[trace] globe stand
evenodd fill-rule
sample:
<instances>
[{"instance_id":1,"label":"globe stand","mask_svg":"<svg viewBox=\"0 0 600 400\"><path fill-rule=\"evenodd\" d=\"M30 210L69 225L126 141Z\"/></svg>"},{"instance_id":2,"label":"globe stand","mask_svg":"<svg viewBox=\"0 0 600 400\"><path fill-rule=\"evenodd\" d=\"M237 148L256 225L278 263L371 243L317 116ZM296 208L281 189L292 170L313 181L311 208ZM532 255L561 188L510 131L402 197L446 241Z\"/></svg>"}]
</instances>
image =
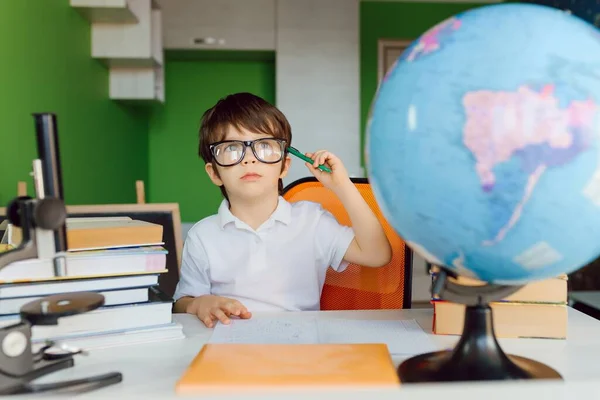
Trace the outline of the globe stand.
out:
<instances>
[{"instance_id":1,"label":"globe stand","mask_svg":"<svg viewBox=\"0 0 600 400\"><path fill-rule=\"evenodd\" d=\"M498 342L494 332L492 311L489 304L494 299L498 300L519 290L521 286L510 286L490 285L473 287L458 285L447 280L448 271L441 270L432 287L433 296L456 302L466 304L463 332L459 341L453 350L427 353L412 357L400 364L398 374L402 383L457 381L505 380L528 379L563 379L558 372L542 363L523 357L505 354Z\"/></svg>"}]
</instances>

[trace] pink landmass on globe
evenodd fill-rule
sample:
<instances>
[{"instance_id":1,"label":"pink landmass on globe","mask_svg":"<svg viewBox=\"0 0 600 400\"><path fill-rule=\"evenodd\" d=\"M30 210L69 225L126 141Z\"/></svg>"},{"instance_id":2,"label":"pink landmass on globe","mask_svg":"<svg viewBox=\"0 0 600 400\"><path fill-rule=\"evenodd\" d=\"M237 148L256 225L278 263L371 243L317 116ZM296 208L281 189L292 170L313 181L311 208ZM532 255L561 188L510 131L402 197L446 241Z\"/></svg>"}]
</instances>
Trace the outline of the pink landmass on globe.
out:
<instances>
[{"instance_id":1,"label":"pink landmass on globe","mask_svg":"<svg viewBox=\"0 0 600 400\"><path fill-rule=\"evenodd\" d=\"M573 128L591 129L597 106L592 100L574 101L566 108L560 109L558 99L553 95L554 85L548 85L538 92L522 86L515 92L503 92L481 91L467 93L462 101L466 112L466 123L464 129L464 144L476 157L476 169L483 187L487 190L494 186L495 178L492 169L495 165L510 159L517 150L523 149L529 145L546 143L552 148L567 148L573 144Z\"/></svg>"},{"instance_id":2,"label":"pink landmass on globe","mask_svg":"<svg viewBox=\"0 0 600 400\"><path fill-rule=\"evenodd\" d=\"M594 135L593 126L598 107L592 100L572 101L565 107L561 108L558 100L554 95L554 85L547 85L538 92L526 86L521 87L515 92L476 91L466 94L463 99L463 104L466 114L466 123L464 127L464 145L475 155L477 173L483 190L488 191L493 189L496 179L493 171L494 167L518 155L528 179L522 199L515 208L509 221L488 244L498 243L519 219L523 208L539 179L547 168L566 163L587 147L590 139Z\"/></svg>"},{"instance_id":3,"label":"pink landmass on globe","mask_svg":"<svg viewBox=\"0 0 600 400\"><path fill-rule=\"evenodd\" d=\"M457 17L452 17L438 24L423 34L416 45L411 50L405 59L408 61L412 61L420 56L428 54L439 49L442 37L459 29L461 25L461 21Z\"/></svg>"}]
</instances>

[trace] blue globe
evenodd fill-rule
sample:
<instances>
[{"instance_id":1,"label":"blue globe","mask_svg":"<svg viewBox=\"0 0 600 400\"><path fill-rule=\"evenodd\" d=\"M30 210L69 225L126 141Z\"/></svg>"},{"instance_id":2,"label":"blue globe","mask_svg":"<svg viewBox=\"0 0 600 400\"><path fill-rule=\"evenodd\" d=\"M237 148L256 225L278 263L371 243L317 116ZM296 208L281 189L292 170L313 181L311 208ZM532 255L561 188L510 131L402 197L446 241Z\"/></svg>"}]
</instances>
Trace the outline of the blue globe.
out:
<instances>
[{"instance_id":1,"label":"blue globe","mask_svg":"<svg viewBox=\"0 0 600 400\"><path fill-rule=\"evenodd\" d=\"M370 111L366 150L368 175L382 213L410 248L432 263L486 282L502 284L519 284L549 278L581 268L600 255L600 33L594 26L561 10L532 4L500 4L476 8L443 21L419 37L400 57L381 82Z\"/></svg>"}]
</instances>

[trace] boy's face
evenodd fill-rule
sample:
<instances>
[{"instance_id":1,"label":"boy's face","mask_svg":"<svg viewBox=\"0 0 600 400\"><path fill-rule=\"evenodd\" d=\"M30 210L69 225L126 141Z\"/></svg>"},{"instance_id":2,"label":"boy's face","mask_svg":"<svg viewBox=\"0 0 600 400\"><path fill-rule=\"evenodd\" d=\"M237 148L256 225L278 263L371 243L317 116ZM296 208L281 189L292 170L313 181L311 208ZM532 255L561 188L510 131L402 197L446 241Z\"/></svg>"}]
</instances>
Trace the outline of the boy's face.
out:
<instances>
[{"instance_id":1,"label":"boy's face","mask_svg":"<svg viewBox=\"0 0 600 400\"><path fill-rule=\"evenodd\" d=\"M275 163L266 163L258 160L250 147L246 147L243 159L238 163L232 166L221 166L214 162L207 163L205 168L212 182L216 185L225 187L229 199L251 200L260 198L278 191L278 181L287 174L291 162L290 158L286 157ZM229 126L224 140L233 140L250 141L263 138L274 138L269 135L261 133L255 133L242 128L238 131L234 126ZM275 159L279 156L272 150L280 150L272 148L269 143L263 143L257 144L257 152L266 158L270 157ZM228 146L222 151L229 151L234 146Z\"/></svg>"}]
</instances>

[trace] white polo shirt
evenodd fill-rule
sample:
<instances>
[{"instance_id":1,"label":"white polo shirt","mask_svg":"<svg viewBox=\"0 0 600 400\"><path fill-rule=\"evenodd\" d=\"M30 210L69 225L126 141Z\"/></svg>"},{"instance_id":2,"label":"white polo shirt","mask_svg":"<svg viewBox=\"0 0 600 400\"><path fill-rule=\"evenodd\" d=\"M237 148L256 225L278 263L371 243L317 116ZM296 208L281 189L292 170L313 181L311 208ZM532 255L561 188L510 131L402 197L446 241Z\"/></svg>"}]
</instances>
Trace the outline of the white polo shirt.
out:
<instances>
[{"instance_id":1,"label":"white polo shirt","mask_svg":"<svg viewBox=\"0 0 600 400\"><path fill-rule=\"evenodd\" d=\"M184 245L180 278L174 296L175 301L184 296L195 297L206 294L212 294L237 299L251 311L290 311L319 310L321 293L328 266L338 271L344 270L349 264L342 259L354 236L352 228L338 223L334 216L317 203L305 201L290 203L280 196L277 207L269 219L255 230L230 213L228 201L223 200L216 214L199 221L189 231Z\"/></svg>"}]
</instances>

